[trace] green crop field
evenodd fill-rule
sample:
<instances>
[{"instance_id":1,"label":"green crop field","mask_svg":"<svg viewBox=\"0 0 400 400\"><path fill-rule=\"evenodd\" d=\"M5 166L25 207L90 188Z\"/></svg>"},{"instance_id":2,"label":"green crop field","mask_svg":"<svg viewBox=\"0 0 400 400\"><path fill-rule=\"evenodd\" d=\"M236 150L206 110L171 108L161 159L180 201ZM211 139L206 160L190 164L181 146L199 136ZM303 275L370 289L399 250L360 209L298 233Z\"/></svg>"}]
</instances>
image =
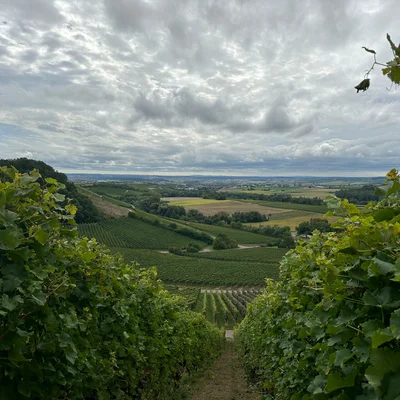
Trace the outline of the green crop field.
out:
<instances>
[{"instance_id":1,"label":"green crop field","mask_svg":"<svg viewBox=\"0 0 400 400\"><path fill-rule=\"evenodd\" d=\"M248 289L246 290L205 290L199 294L194 310L205 315L210 322L215 323L219 328L231 329L239 323L240 323L246 314L246 308L248 303L253 301L260 292L258 289Z\"/></svg>"},{"instance_id":2,"label":"green crop field","mask_svg":"<svg viewBox=\"0 0 400 400\"><path fill-rule=\"evenodd\" d=\"M319 213L323 214L328 211L327 207L324 205L297 204L296 203L280 202L276 202L260 200L242 200L243 202L261 205L268 207L283 209L292 210L298 210Z\"/></svg>"},{"instance_id":3,"label":"green crop field","mask_svg":"<svg viewBox=\"0 0 400 400\"><path fill-rule=\"evenodd\" d=\"M179 256L172 254L163 254L155 251L147 250L138 250L126 248L114 248L111 250L122 254L127 262L135 261L139 263L141 267L148 267L157 266L158 274L161 280L167 283L187 284L207 286L218 286L222 287L243 286L262 286L266 278L279 279L279 261L273 262L229 261L203 257L204 258L197 257Z\"/></svg>"},{"instance_id":4,"label":"green crop field","mask_svg":"<svg viewBox=\"0 0 400 400\"><path fill-rule=\"evenodd\" d=\"M189 226L203 231L215 236L219 234L226 234L231 238L235 240L240 244L260 244L267 243L271 239L266 236L231 228L217 226L204 224L196 223L191 222Z\"/></svg>"},{"instance_id":5,"label":"green crop field","mask_svg":"<svg viewBox=\"0 0 400 400\"><path fill-rule=\"evenodd\" d=\"M95 224L85 224L79 225L79 230L82 235L90 237L95 237L97 241L111 247L123 247L141 249L150 249L165 250L172 246L181 248L187 246L189 242L194 242L203 247L205 243L194 240L172 231L133 218L125 217L126 218L108 219Z\"/></svg>"},{"instance_id":6,"label":"green crop field","mask_svg":"<svg viewBox=\"0 0 400 400\"><path fill-rule=\"evenodd\" d=\"M255 247L257 248L243 249L233 249L216 251L196 253L187 253L188 256L197 258L217 260L232 261L238 261L242 262L245 261L249 262L272 263L277 264L287 252L289 250L285 249L264 247Z\"/></svg>"}]
</instances>

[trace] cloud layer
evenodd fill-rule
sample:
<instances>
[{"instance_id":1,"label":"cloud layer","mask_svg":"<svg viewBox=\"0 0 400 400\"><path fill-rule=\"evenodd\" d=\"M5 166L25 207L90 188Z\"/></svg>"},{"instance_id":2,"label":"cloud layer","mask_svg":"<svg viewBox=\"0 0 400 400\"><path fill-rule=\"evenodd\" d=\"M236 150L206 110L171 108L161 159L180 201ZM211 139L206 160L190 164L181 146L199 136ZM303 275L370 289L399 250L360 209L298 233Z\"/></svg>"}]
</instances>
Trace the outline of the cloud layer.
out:
<instances>
[{"instance_id":1,"label":"cloud layer","mask_svg":"<svg viewBox=\"0 0 400 400\"><path fill-rule=\"evenodd\" d=\"M399 25L400 1L354 0L338 0L333 2L281 0L277 1L251 0L104 0L96 2L60 0L0 0L0 131L1 157L29 157L41 159L64 171L116 171L138 173L209 173L263 175L359 175L380 174L399 164L400 132L400 92L395 87L388 91L389 82L376 67L371 76L372 85L369 91L356 95L354 88L372 62L370 55L362 50L361 45L374 48L382 62L392 59L385 37L387 31L400 42Z\"/></svg>"}]
</instances>

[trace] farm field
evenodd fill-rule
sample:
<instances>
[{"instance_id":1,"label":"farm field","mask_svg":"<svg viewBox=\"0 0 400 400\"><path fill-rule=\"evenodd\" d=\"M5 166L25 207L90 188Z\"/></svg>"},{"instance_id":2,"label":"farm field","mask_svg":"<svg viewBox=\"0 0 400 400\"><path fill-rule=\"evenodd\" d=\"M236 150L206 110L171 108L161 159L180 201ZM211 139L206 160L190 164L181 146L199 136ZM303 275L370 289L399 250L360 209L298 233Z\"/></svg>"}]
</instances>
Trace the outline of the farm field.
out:
<instances>
[{"instance_id":1,"label":"farm field","mask_svg":"<svg viewBox=\"0 0 400 400\"><path fill-rule=\"evenodd\" d=\"M314 213L310 213L306 215L295 217L280 219L273 219L269 221L265 221L256 223L248 223L244 225L257 227L262 226L272 226L276 225L280 227L286 226L290 226L291 231L295 231L298 225L303 222L309 221L313 218L320 218L327 219L331 223L336 221L339 217L326 217L321 214Z\"/></svg>"},{"instance_id":2,"label":"farm field","mask_svg":"<svg viewBox=\"0 0 400 400\"><path fill-rule=\"evenodd\" d=\"M171 203L171 205L179 206L183 206L185 207L189 206L204 205L218 203L229 203L232 201L230 200L223 200L209 199L205 199L198 197L166 197L161 199L162 200Z\"/></svg>"},{"instance_id":3,"label":"farm field","mask_svg":"<svg viewBox=\"0 0 400 400\"><path fill-rule=\"evenodd\" d=\"M207 216L213 215L221 211L231 214L235 212L242 212L257 211L263 214L276 214L281 212L285 212L285 209L281 209L274 207L269 207L253 203L231 200L218 200L195 198L190 199L192 200L176 201L183 198L164 198L164 200L169 201L171 205L184 206L186 210L195 209ZM175 199L175 201L170 201L167 199Z\"/></svg>"},{"instance_id":4,"label":"farm field","mask_svg":"<svg viewBox=\"0 0 400 400\"><path fill-rule=\"evenodd\" d=\"M79 225L79 230L81 234L90 238L94 237L97 241L110 247L123 247L141 249L146 249L165 250L172 246L181 247L186 247L190 241L198 244L203 248L205 243L194 240L188 237L166 229L142 221L137 219L126 217L128 218L108 219L98 223L84 224Z\"/></svg>"},{"instance_id":5,"label":"farm field","mask_svg":"<svg viewBox=\"0 0 400 400\"><path fill-rule=\"evenodd\" d=\"M246 312L247 304L253 301L260 291L256 289L239 289L237 290L204 290L199 295L195 306L194 311L201 313L211 322L216 324L219 328L232 329L245 318Z\"/></svg>"},{"instance_id":6,"label":"farm field","mask_svg":"<svg viewBox=\"0 0 400 400\"><path fill-rule=\"evenodd\" d=\"M89 198L95 206L102 214L112 218L118 217L127 216L130 210L128 209L132 207L130 204L122 202L118 200L108 196L102 196L95 193L83 187L77 186L79 191Z\"/></svg>"},{"instance_id":7,"label":"farm field","mask_svg":"<svg viewBox=\"0 0 400 400\"><path fill-rule=\"evenodd\" d=\"M262 247L255 247L257 248L241 249L234 249L214 251L209 252L193 253L186 254L191 257L206 259L220 260L229 261L238 261L274 263L279 263L283 256L287 253L287 249L276 248Z\"/></svg>"},{"instance_id":8,"label":"farm field","mask_svg":"<svg viewBox=\"0 0 400 400\"><path fill-rule=\"evenodd\" d=\"M324 199L330 195L334 194L338 189L321 188L295 187L277 188L273 187L262 189L262 188L251 190L239 188L225 188L218 190L221 192L251 193L258 194L272 195L277 194L289 194L294 197L302 197L319 198Z\"/></svg>"},{"instance_id":9,"label":"farm field","mask_svg":"<svg viewBox=\"0 0 400 400\"><path fill-rule=\"evenodd\" d=\"M189 226L196 229L201 230L215 236L219 234L226 234L231 238L235 240L240 244L267 244L270 238L267 236L241 230L224 227L217 226L190 222Z\"/></svg>"},{"instance_id":10,"label":"farm field","mask_svg":"<svg viewBox=\"0 0 400 400\"><path fill-rule=\"evenodd\" d=\"M268 207L281 209L288 210L295 210L312 212L324 214L328 211L327 207L324 205L297 204L294 203L278 202L267 201L259 200L243 200L242 202L261 205Z\"/></svg>"},{"instance_id":11,"label":"farm field","mask_svg":"<svg viewBox=\"0 0 400 400\"><path fill-rule=\"evenodd\" d=\"M137 261L141 267L148 267L157 266L158 275L161 280L167 283L216 287L223 287L262 286L266 278L279 279L279 262L275 260L268 262L267 259L262 262L242 261L228 261L209 258L181 256L170 254L165 254L150 250L140 250L125 248L112 248L112 251L122 254L127 262Z\"/></svg>"}]
</instances>

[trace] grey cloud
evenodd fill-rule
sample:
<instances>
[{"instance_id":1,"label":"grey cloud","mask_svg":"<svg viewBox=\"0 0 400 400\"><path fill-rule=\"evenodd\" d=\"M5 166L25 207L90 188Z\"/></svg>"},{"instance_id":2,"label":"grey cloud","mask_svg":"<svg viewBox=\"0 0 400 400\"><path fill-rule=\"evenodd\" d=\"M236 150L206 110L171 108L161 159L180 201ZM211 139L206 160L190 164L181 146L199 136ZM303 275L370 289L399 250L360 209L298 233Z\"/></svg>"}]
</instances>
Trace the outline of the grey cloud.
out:
<instances>
[{"instance_id":1,"label":"grey cloud","mask_svg":"<svg viewBox=\"0 0 400 400\"><path fill-rule=\"evenodd\" d=\"M15 0L9 1L5 0L5 5L3 0L3 10L10 12L8 15L15 18L16 20L23 19L49 24L57 23L63 20L63 17L58 9L52 0L35 0L34 2L30 0ZM7 21L7 16L4 20Z\"/></svg>"},{"instance_id":2,"label":"grey cloud","mask_svg":"<svg viewBox=\"0 0 400 400\"><path fill-rule=\"evenodd\" d=\"M35 1L15 0L2 7L2 18L8 23L0 26L0 130L0 136L10 158L27 154L68 168L134 171L220 171L267 174L277 170L299 173L312 170L346 173L378 170L382 172L399 162L393 149L400 148L398 136L400 98L398 90L386 91L388 81L377 68L371 75L372 83L368 92L356 95L354 88L372 62L370 55L361 50L361 46L376 48L379 61L390 60L391 54L385 39L386 31L396 36L400 3L396 0L382 2L349 0L322 2L318 0L293 1L235 0L218 1L182 0L104 0L96 7L84 0Z\"/></svg>"}]
</instances>

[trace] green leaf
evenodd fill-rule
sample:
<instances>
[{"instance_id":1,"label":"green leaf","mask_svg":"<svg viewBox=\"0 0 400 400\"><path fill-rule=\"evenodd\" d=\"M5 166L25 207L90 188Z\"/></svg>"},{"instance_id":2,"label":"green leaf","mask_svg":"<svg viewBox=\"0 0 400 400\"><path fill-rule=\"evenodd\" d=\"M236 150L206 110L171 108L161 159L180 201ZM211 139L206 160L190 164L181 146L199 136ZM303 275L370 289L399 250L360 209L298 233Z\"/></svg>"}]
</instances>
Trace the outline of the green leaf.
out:
<instances>
[{"instance_id":1,"label":"green leaf","mask_svg":"<svg viewBox=\"0 0 400 400\"><path fill-rule=\"evenodd\" d=\"M358 372L355 368L350 373L345 376L340 375L342 374L336 373L330 373L328 376L326 391L329 393L341 388L353 386Z\"/></svg>"},{"instance_id":2,"label":"green leaf","mask_svg":"<svg viewBox=\"0 0 400 400\"><path fill-rule=\"evenodd\" d=\"M47 178L46 177L45 182L49 184L55 185L57 184L57 180L53 178Z\"/></svg>"},{"instance_id":3,"label":"green leaf","mask_svg":"<svg viewBox=\"0 0 400 400\"><path fill-rule=\"evenodd\" d=\"M371 276L386 275L395 271L395 265L379 259L375 257L375 258L372 259L372 262L369 268L369 272L371 273Z\"/></svg>"},{"instance_id":4,"label":"green leaf","mask_svg":"<svg viewBox=\"0 0 400 400\"><path fill-rule=\"evenodd\" d=\"M15 348L10 351L8 356L9 360L13 363L25 362L28 361L24 356L22 353L20 348Z\"/></svg>"},{"instance_id":5,"label":"green leaf","mask_svg":"<svg viewBox=\"0 0 400 400\"><path fill-rule=\"evenodd\" d=\"M334 365L337 366L343 366L343 364L353 356L352 352L348 349L342 349L336 352L335 363Z\"/></svg>"},{"instance_id":6,"label":"green leaf","mask_svg":"<svg viewBox=\"0 0 400 400\"><path fill-rule=\"evenodd\" d=\"M396 215L394 210L390 208L386 208L384 209L378 210L374 213L374 217L375 221L381 222L382 221L390 220Z\"/></svg>"},{"instance_id":7,"label":"green leaf","mask_svg":"<svg viewBox=\"0 0 400 400\"><path fill-rule=\"evenodd\" d=\"M65 355L68 361L72 363L73 364L75 364L75 362L78 357L76 350L73 349L69 347L65 351Z\"/></svg>"},{"instance_id":8,"label":"green leaf","mask_svg":"<svg viewBox=\"0 0 400 400\"><path fill-rule=\"evenodd\" d=\"M376 290L372 293L368 291L364 293L363 300L364 304L372 306L390 308L395 308L400 306L400 291L396 290L392 287L384 287L384 288Z\"/></svg>"},{"instance_id":9,"label":"green leaf","mask_svg":"<svg viewBox=\"0 0 400 400\"><path fill-rule=\"evenodd\" d=\"M4 208L0 208L0 223L11 224L18 219L18 214L12 211L8 210Z\"/></svg>"},{"instance_id":10,"label":"green leaf","mask_svg":"<svg viewBox=\"0 0 400 400\"><path fill-rule=\"evenodd\" d=\"M307 389L311 394L314 394L323 393L325 388L326 382L326 378L323 376L319 375L318 374L310 384Z\"/></svg>"},{"instance_id":11,"label":"green leaf","mask_svg":"<svg viewBox=\"0 0 400 400\"><path fill-rule=\"evenodd\" d=\"M374 332L372 336L372 349L376 349L382 344L394 339L394 337L389 327L386 328L378 331Z\"/></svg>"},{"instance_id":12,"label":"green leaf","mask_svg":"<svg viewBox=\"0 0 400 400\"><path fill-rule=\"evenodd\" d=\"M371 365L367 369L365 375L371 385L376 388L380 387L381 382L385 375L391 372L396 372L400 367L400 352L398 348L397 350L386 348L378 348L380 349L372 350L370 358Z\"/></svg>"},{"instance_id":13,"label":"green leaf","mask_svg":"<svg viewBox=\"0 0 400 400\"><path fill-rule=\"evenodd\" d=\"M27 174L23 174L20 179L20 180L23 185L27 185L34 182L39 178L37 177L31 176Z\"/></svg>"},{"instance_id":14,"label":"green leaf","mask_svg":"<svg viewBox=\"0 0 400 400\"><path fill-rule=\"evenodd\" d=\"M49 236L47 232L42 229L40 229L34 234L34 238L41 244L43 245L46 244L48 237Z\"/></svg>"},{"instance_id":15,"label":"green leaf","mask_svg":"<svg viewBox=\"0 0 400 400\"><path fill-rule=\"evenodd\" d=\"M372 319L362 324L361 325L363 332L366 337L372 337L372 336L375 332L375 331L383 329L384 327L383 323L379 320L375 319Z\"/></svg>"},{"instance_id":16,"label":"green leaf","mask_svg":"<svg viewBox=\"0 0 400 400\"><path fill-rule=\"evenodd\" d=\"M15 309L18 305L23 303L23 300L20 295L17 295L10 298L7 294L3 294L0 305L1 307L6 309L9 311L11 311Z\"/></svg>"},{"instance_id":17,"label":"green leaf","mask_svg":"<svg viewBox=\"0 0 400 400\"><path fill-rule=\"evenodd\" d=\"M36 293L31 295L36 304L43 306L46 302L47 299L45 294L42 292L34 292Z\"/></svg>"},{"instance_id":18,"label":"green leaf","mask_svg":"<svg viewBox=\"0 0 400 400\"><path fill-rule=\"evenodd\" d=\"M57 192L54 196L56 202L63 202L65 199L65 195L63 195L58 193Z\"/></svg>"},{"instance_id":19,"label":"green leaf","mask_svg":"<svg viewBox=\"0 0 400 400\"><path fill-rule=\"evenodd\" d=\"M24 396L28 398L31 397L31 384L28 382L22 381L22 382L18 384L18 392Z\"/></svg>"},{"instance_id":20,"label":"green leaf","mask_svg":"<svg viewBox=\"0 0 400 400\"><path fill-rule=\"evenodd\" d=\"M10 229L5 229L7 230L0 230L0 249L5 250L11 250L15 249L21 244L20 235L19 233Z\"/></svg>"},{"instance_id":21,"label":"green leaf","mask_svg":"<svg viewBox=\"0 0 400 400\"><path fill-rule=\"evenodd\" d=\"M391 330L396 339L400 339L400 309L398 309L391 314L390 325Z\"/></svg>"}]
</instances>

